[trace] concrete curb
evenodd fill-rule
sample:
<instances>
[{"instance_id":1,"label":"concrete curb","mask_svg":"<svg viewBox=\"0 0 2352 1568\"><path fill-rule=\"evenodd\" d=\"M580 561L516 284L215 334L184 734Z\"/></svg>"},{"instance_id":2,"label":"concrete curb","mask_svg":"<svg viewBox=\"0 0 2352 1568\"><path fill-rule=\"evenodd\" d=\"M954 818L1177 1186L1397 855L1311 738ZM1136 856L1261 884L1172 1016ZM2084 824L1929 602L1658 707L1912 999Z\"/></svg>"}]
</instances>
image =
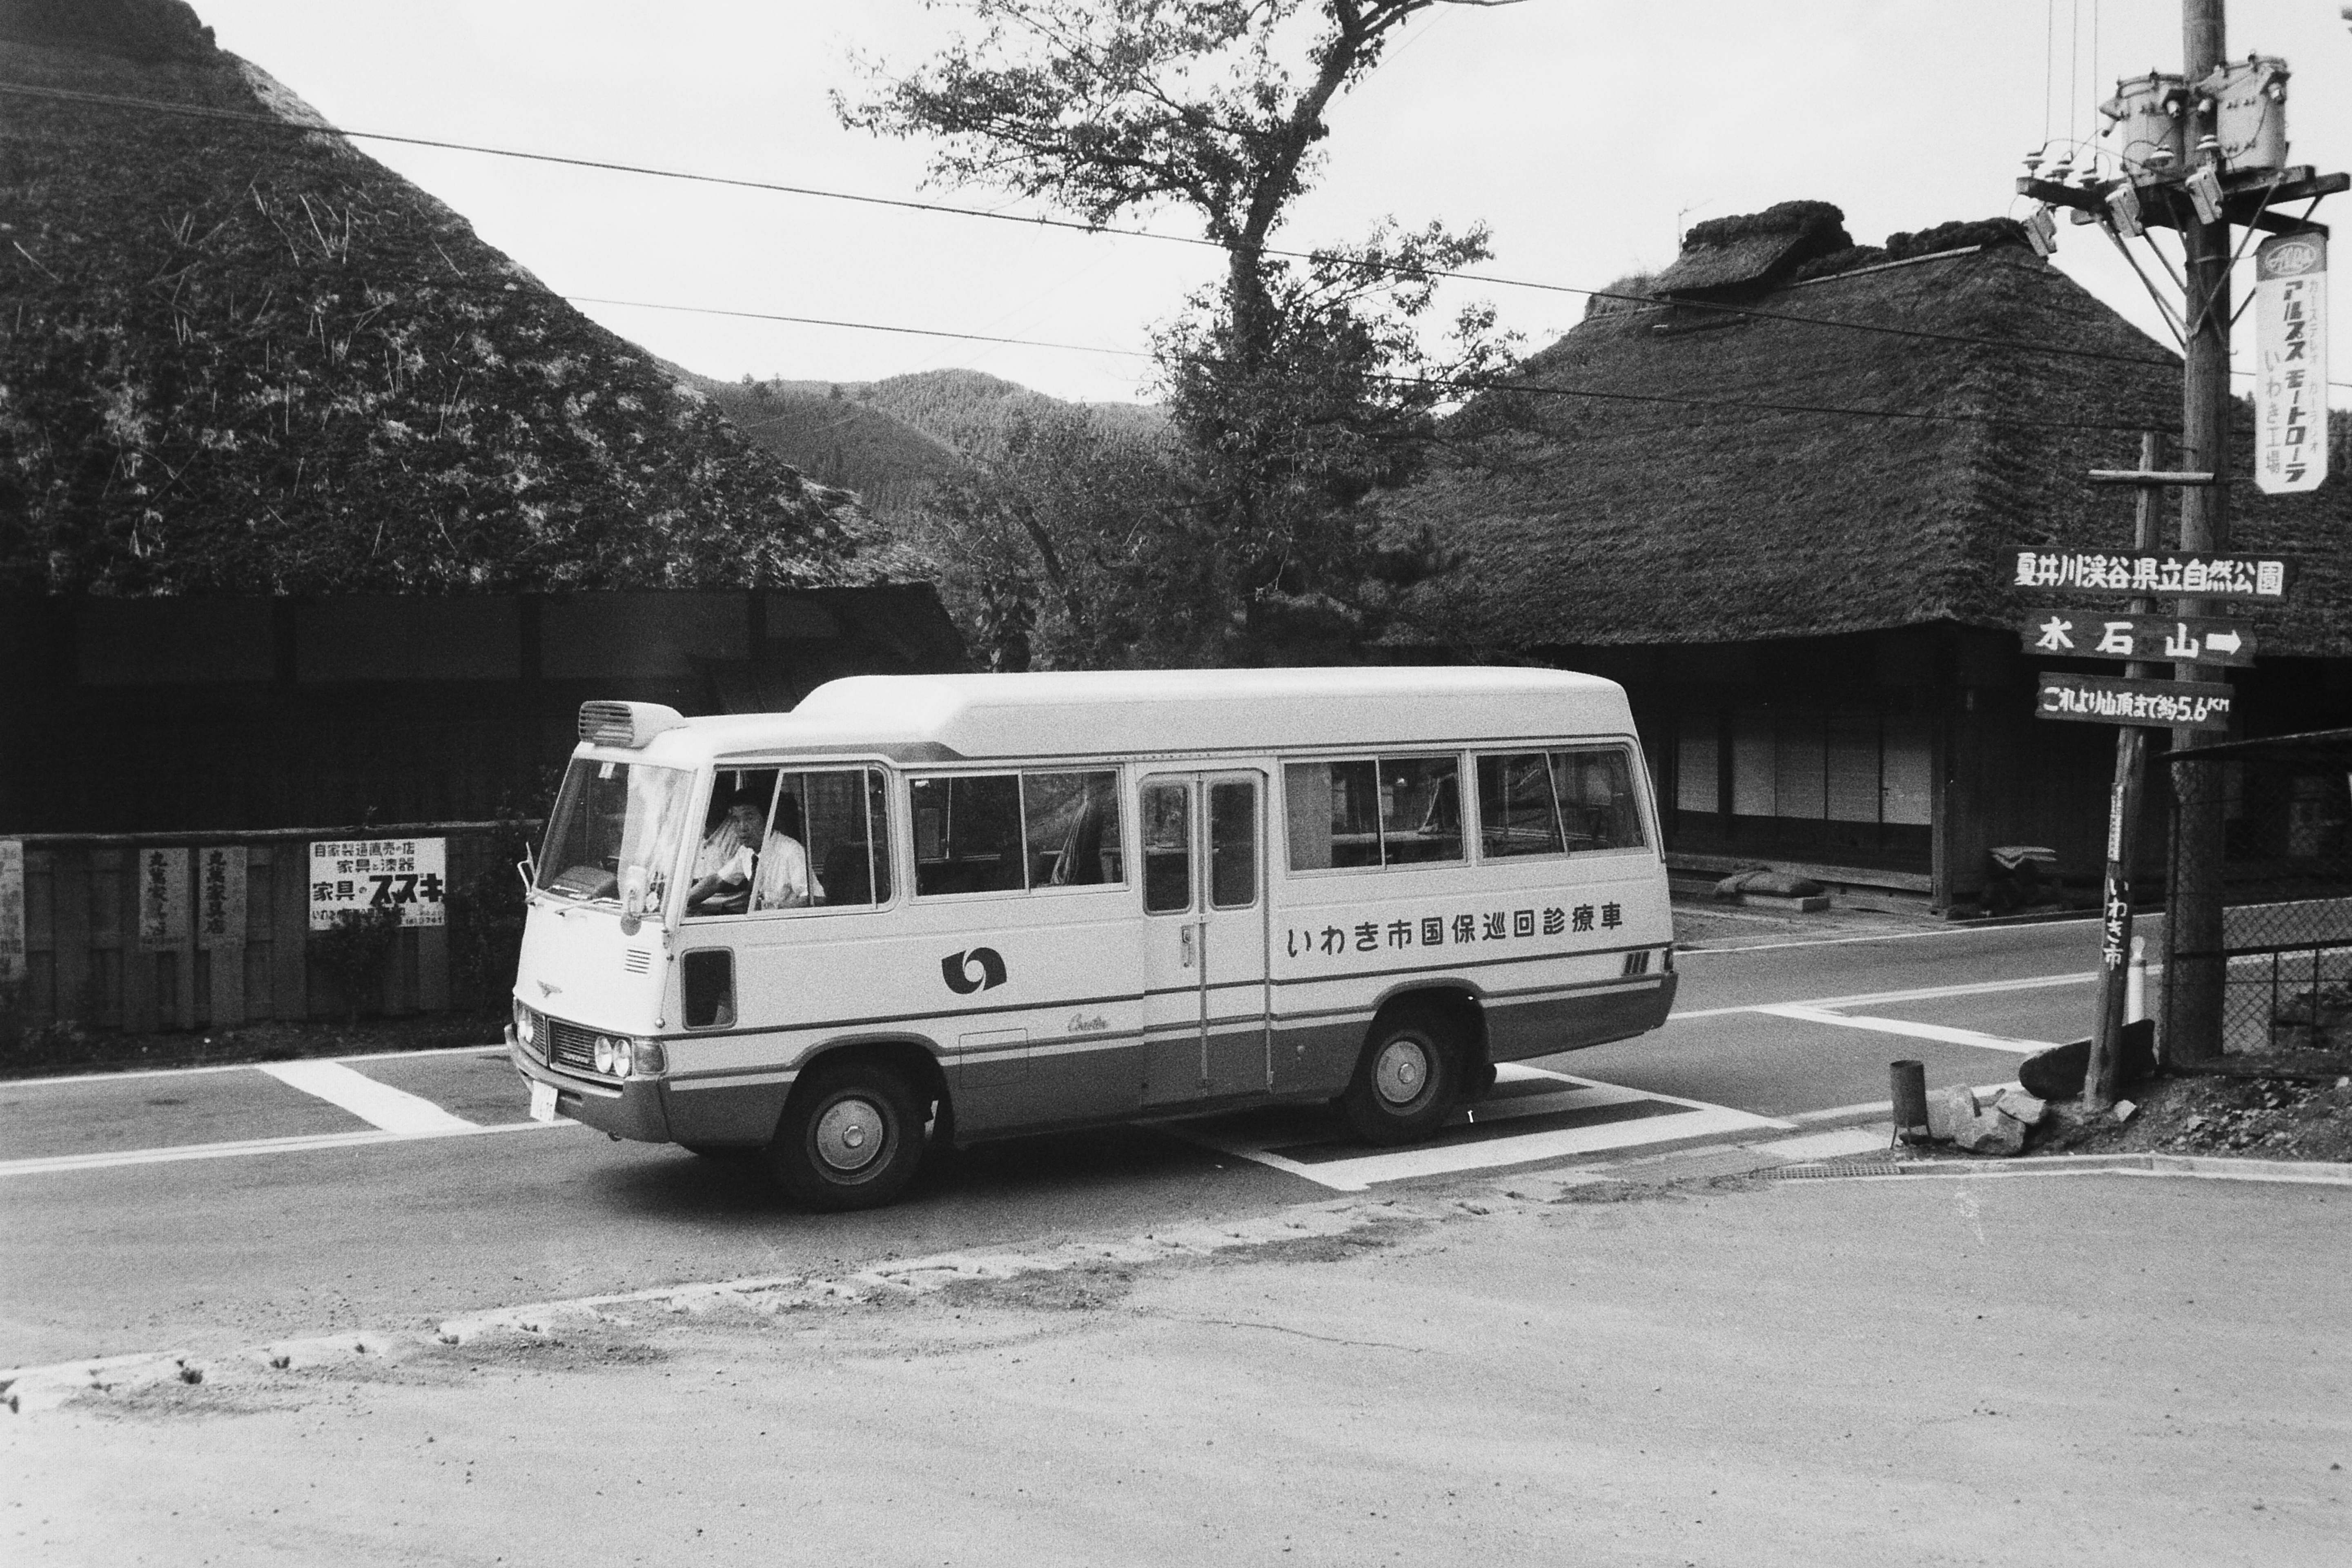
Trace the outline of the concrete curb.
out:
<instances>
[{"instance_id":1,"label":"concrete curb","mask_svg":"<svg viewBox=\"0 0 2352 1568\"><path fill-rule=\"evenodd\" d=\"M2109 1174L2302 1184L2352 1185L2352 1163L2297 1162L2153 1153L2027 1156L1971 1162L1956 1160L1914 1161L1876 1161L1843 1167L1833 1163L1786 1167L1769 1173L1778 1177L1886 1179L1896 1176L1950 1179L1989 1176L2055 1176Z\"/></svg>"}]
</instances>

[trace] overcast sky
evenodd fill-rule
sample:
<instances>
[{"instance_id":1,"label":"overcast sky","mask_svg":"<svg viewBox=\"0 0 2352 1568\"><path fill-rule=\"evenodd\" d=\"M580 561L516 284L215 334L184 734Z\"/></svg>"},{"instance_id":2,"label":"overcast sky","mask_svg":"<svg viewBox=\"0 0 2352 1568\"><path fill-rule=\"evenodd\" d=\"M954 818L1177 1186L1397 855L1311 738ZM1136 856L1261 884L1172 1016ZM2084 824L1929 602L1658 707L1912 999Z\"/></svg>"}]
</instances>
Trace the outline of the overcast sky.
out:
<instances>
[{"instance_id":1,"label":"overcast sky","mask_svg":"<svg viewBox=\"0 0 2352 1568\"><path fill-rule=\"evenodd\" d=\"M2179 67L2179 0L1528 0L1497 8L1444 5L1413 20L1372 78L1334 107L1327 171L1280 240L1303 248L1357 238L1381 216L1492 226L1496 276L1590 288L1670 261L1681 226L1798 197L1834 202L1860 243L1957 218L2024 213L2011 183L2043 135L2090 137L2116 76ZM1215 273L1214 253L1186 247L369 142L365 149L468 217L481 234L562 293L1050 341L1131 355L983 344L596 304L582 308L620 333L702 374L856 381L942 366L975 366L1065 397L1120 400L1146 394L1148 332ZM858 92L856 54L908 64L925 56L957 16L902 0L194 0L224 46L265 67L338 124L893 197L923 196L927 149L842 130L827 92ZM2231 52L2284 55L2294 70L2289 124L2295 161L2352 168L2352 43L2333 0L2238 0L2231 8ZM2061 226L2058 263L2135 321L2156 327L2141 287L2093 229ZM1580 318L1580 296L1499 286L1477 289L1537 348ZM1143 225L1171 234L1198 233L1187 215L1168 211ZM941 199L1004 209L1001 194L931 192Z\"/></svg>"}]
</instances>

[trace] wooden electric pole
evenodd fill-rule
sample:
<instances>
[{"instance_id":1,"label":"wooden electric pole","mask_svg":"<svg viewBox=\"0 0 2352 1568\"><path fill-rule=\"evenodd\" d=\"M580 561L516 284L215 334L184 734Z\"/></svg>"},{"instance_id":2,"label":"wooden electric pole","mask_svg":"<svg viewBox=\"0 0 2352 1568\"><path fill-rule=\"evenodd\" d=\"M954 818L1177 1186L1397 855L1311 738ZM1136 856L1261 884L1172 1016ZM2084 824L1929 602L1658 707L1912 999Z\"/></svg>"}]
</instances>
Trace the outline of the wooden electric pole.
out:
<instances>
[{"instance_id":1,"label":"wooden electric pole","mask_svg":"<svg viewBox=\"0 0 2352 1568\"><path fill-rule=\"evenodd\" d=\"M2231 475L2230 430L2231 224L2226 207L2217 205L2212 222L2194 211L2180 215L2185 259L2183 420L2180 468ZM2170 867L2168 946L2175 952L2214 953L2223 946L2221 866L2224 800L2216 789L2175 801L2175 854ZM2217 98L2198 88L2225 61L2224 0L2183 0L2184 75L2190 87L2190 117L2186 132L2189 167L2221 174ZM2218 958L2167 965L2164 1052L2172 1062L2204 1060L2220 1051L2225 968ZM2219 483L2183 489L2179 547L2185 552L2218 552L2229 547L2228 484ZM2182 680L2221 679L2220 671L2194 663L2178 663L2173 675ZM2203 600L2182 599L2176 612L2184 616L2204 614ZM2171 743L2178 749L2200 742L2196 731L2175 730Z\"/></svg>"}]
</instances>

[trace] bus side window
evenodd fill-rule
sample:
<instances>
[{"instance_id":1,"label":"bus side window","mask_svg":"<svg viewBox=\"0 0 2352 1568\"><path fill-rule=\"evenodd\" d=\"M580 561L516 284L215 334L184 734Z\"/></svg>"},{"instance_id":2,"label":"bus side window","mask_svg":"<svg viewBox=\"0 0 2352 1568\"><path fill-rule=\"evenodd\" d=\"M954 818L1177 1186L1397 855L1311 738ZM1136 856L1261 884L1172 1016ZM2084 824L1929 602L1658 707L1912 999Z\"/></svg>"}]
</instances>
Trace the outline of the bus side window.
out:
<instances>
[{"instance_id":1,"label":"bus side window","mask_svg":"<svg viewBox=\"0 0 2352 1568\"><path fill-rule=\"evenodd\" d=\"M1145 908L1148 913L1181 912L1192 909L1191 827L1191 788L1187 783L1147 784L1141 794Z\"/></svg>"},{"instance_id":2,"label":"bus side window","mask_svg":"<svg viewBox=\"0 0 2352 1568\"><path fill-rule=\"evenodd\" d=\"M807 837L805 847L808 863L815 872L814 901L828 907L868 907L887 901L890 895L889 858L883 775L877 771L844 769L787 775L783 792L801 802Z\"/></svg>"},{"instance_id":3,"label":"bus side window","mask_svg":"<svg viewBox=\"0 0 2352 1568\"><path fill-rule=\"evenodd\" d=\"M984 891L1020 890L1025 886L1020 780L1016 773L976 775L955 774L911 780L910 794L917 844L916 892L919 897Z\"/></svg>"},{"instance_id":4,"label":"bus side window","mask_svg":"<svg viewBox=\"0 0 2352 1568\"><path fill-rule=\"evenodd\" d=\"M1635 794L1627 752L1616 747L1551 752L1551 772L1567 847L1570 851L1640 847L1644 844L1638 797Z\"/></svg>"},{"instance_id":5,"label":"bus side window","mask_svg":"<svg viewBox=\"0 0 2352 1568\"><path fill-rule=\"evenodd\" d=\"M1117 773L1110 771L1077 773L1030 773L1022 776L1030 887L1110 885L1124 881Z\"/></svg>"},{"instance_id":6,"label":"bus side window","mask_svg":"<svg viewBox=\"0 0 2352 1568\"><path fill-rule=\"evenodd\" d=\"M1376 866L1381 864L1380 768L1371 761L1288 763L1284 770L1291 869L1303 870Z\"/></svg>"},{"instance_id":7,"label":"bus side window","mask_svg":"<svg viewBox=\"0 0 2352 1568\"><path fill-rule=\"evenodd\" d=\"M1550 759L1542 752L1479 757L1476 762L1482 852L1489 858L1561 853L1564 849L1554 797Z\"/></svg>"}]
</instances>

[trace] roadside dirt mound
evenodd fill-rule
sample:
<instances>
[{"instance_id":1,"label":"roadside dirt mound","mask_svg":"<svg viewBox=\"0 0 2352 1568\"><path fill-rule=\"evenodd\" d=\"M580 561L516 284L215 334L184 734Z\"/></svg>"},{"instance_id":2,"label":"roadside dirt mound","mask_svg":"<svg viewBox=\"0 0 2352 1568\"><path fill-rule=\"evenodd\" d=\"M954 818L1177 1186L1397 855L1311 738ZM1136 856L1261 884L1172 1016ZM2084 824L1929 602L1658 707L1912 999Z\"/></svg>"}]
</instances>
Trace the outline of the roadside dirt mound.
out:
<instances>
[{"instance_id":1,"label":"roadside dirt mound","mask_svg":"<svg viewBox=\"0 0 2352 1568\"><path fill-rule=\"evenodd\" d=\"M2191 1074L2170 1074L2147 1086L2130 1120L2119 1124L2107 1116L2086 1120L2076 1102L2057 1103L2029 1152L2039 1153L2161 1152L2352 1163L2352 1051L2285 1051L2260 1056L2232 1056L2213 1068Z\"/></svg>"}]
</instances>

